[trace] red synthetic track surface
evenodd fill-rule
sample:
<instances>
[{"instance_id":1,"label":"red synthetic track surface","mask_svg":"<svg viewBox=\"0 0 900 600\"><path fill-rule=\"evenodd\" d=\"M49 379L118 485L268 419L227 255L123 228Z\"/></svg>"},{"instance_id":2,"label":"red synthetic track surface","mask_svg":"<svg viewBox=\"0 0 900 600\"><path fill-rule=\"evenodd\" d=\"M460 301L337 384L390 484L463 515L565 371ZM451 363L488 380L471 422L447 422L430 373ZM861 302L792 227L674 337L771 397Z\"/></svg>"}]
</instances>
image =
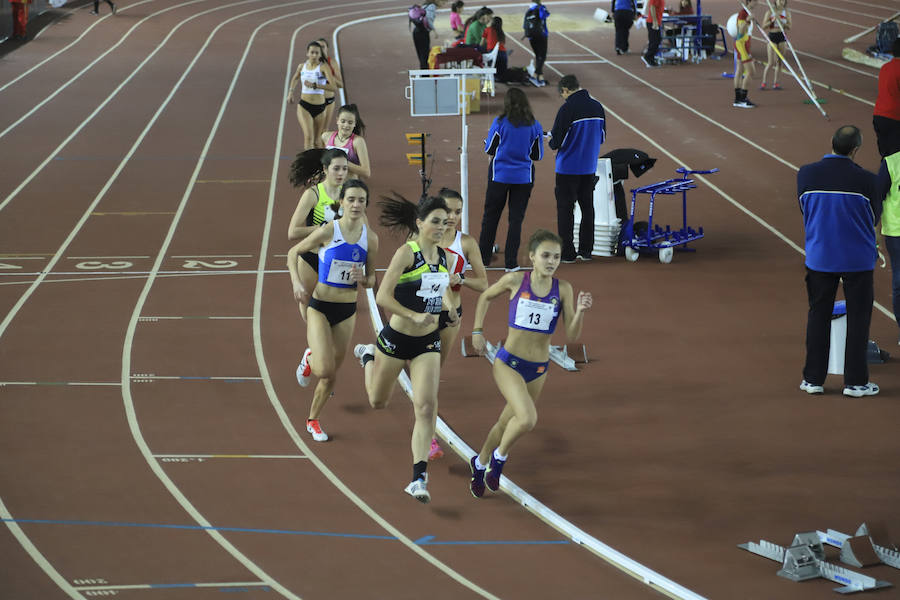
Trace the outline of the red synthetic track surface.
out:
<instances>
[{"instance_id":1,"label":"red synthetic track surface","mask_svg":"<svg viewBox=\"0 0 900 600\"><path fill-rule=\"evenodd\" d=\"M283 113L283 88L307 42L357 18L404 12L404 2L149 1L119 5L119 15L99 21L79 8L0 62L0 510L7 526L0 530L0 598L220 598L225 592L244 598L652 598L659 594L559 534L501 494L476 501L467 492L468 467L452 453L430 467L433 503L422 507L401 492L408 476L411 409L399 390L387 411L369 410L359 371L350 360L322 419L334 442L313 445L303 430L310 392L296 387L293 372L306 341L284 269L285 228L297 198L285 172L302 139L292 108ZM560 276L595 295L583 335L591 360L578 374L551 368L536 429L516 446L507 471L512 479L563 517L625 554L707 598L827 598L835 584L821 580L797 584L775 576L776 564L737 549L736 544L760 538L787 545L795 532L831 528L850 533L864 520L898 526L900 443L896 361L871 368L882 395L857 401L840 396L840 379L832 375L822 398L799 393L805 314L801 224L795 196L795 168L822 155L836 126L856 122L867 136L859 164L878 168L870 114L876 86L873 70L840 60L841 40L900 10L899 2L796 2L792 39L811 78L841 92L817 88L832 121L825 121L786 75L783 93L750 91L759 108L748 111L731 108L730 59L647 71L636 54L616 58L608 25L552 32L550 62L609 59L610 63L559 64L608 108L608 149L637 146L660 159L641 184L669 177L677 166L721 169L690 194L689 223L707 231L694 254L678 253L668 266L647 255L634 264L612 258L560 268ZM361 106L373 164L372 191L418 194L415 168L405 165L405 132L430 131L434 186L458 186L459 119L410 119L403 91L415 55L402 16L346 27L339 40L348 98ZM442 372L441 417L476 448L502 406L486 360L453 357ZM469 118L471 230L477 233L487 172L479 140L502 107L503 86ZM552 152L540 164L524 230L555 226ZM876 270L876 302L871 338L894 352L889 269ZM527 91L538 119L549 129L560 102L553 85ZM588 23L597 3L551 3L555 19ZM721 23L734 11L733 2L706 0L704 10ZM660 200L658 221L676 224L681 211ZM900 584L896 569L875 566L864 573ZM486 328L491 340L504 336L500 308ZM527 63L527 50L511 40L513 66ZM355 342L372 339L370 323L360 317ZM400 242L384 233L382 266ZM462 329L470 329L474 295L468 295ZM633 51L644 44L644 32L632 31Z\"/></svg>"}]
</instances>

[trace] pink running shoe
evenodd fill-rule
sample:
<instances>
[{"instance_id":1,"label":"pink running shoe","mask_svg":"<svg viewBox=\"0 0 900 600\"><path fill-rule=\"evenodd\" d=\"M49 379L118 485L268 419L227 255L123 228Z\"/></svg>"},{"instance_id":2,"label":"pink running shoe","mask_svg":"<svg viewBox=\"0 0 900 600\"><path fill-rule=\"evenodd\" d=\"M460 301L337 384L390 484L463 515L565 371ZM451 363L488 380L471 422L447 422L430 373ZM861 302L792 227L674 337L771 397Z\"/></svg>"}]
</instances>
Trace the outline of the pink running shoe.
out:
<instances>
[{"instance_id":1,"label":"pink running shoe","mask_svg":"<svg viewBox=\"0 0 900 600\"><path fill-rule=\"evenodd\" d=\"M432 438L431 445L428 457L428 460L431 461L439 459L443 457L444 453L441 447L436 438Z\"/></svg>"}]
</instances>

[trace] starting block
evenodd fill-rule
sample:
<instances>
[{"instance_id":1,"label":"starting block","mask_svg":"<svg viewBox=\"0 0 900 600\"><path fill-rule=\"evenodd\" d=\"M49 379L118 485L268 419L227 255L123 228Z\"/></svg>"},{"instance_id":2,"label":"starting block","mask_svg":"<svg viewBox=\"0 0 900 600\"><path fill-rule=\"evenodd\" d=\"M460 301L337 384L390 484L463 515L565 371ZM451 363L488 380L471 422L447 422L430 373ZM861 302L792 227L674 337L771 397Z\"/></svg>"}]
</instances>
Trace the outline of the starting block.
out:
<instances>
[{"instance_id":1,"label":"starting block","mask_svg":"<svg viewBox=\"0 0 900 600\"><path fill-rule=\"evenodd\" d=\"M497 351L503 344L503 340L498 341L496 345L490 343L489 341L485 340L485 351L483 355L480 355L474 348L471 336L464 336L461 340L461 352L464 357L472 357L483 356L488 359L491 364L493 364Z\"/></svg>"},{"instance_id":2,"label":"starting block","mask_svg":"<svg viewBox=\"0 0 900 600\"><path fill-rule=\"evenodd\" d=\"M739 544L738 547L763 557L782 563L782 567L777 574L793 581L801 581L821 577L843 585L833 590L842 594L891 587L889 582L878 580L825 561L820 532L797 533L790 547L785 547L763 540Z\"/></svg>"},{"instance_id":3,"label":"starting block","mask_svg":"<svg viewBox=\"0 0 900 600\"><path fill-rule=\"evenodd\" d=\"M822 542L840 549L840 562L857 567L864 567L883 563L894 568L900 569L900 551L895 547L889 548L878 543L866 523L862 523L853 536L830 529L825 532L820 531L816 532Z\"/></svg>"}]
</instances>

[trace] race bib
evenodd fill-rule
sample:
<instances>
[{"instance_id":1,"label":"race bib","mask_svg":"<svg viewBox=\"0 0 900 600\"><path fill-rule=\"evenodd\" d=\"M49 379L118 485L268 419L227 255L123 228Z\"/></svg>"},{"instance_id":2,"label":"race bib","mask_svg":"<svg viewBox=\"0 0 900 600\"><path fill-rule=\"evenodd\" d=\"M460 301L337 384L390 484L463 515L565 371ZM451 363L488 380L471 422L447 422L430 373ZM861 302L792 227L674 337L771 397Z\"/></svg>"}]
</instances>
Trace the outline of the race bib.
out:
<instances>
[{"instance_id":1,"label":"race bib","mask_svg":"<svg viewBox=\"0 0 900 600\"><path fill-rule=\"evenodd\" d=\"M551 322L556 314L556 305L548 303L519 298L516 310L514 323L518 327L534 330L543 331L549 331Z\"/></svg>"},{"instance_id":2,"label":"race bib","mask_svg":"<svg viewBox=\"0 0 900 600\"><path fill-rule=\"evenodd\" d=\"M366 263L339 260L333 259L330 264L329 270L327 275L326 282L332 284L351 285L354 283L351 279L351 270L355 265L363 269Z\"/></svg>"},{"instance_id":3,"label":"race bib","mask_svg":"<svg viewBox=\"0 0 900 600\"><path fill-rule=\"evenodd\" d=\"M441 298L449 284L449 273L429 273L421 274L421 281L420 288L416 293L416 295L425 299L436 298Z\"/></svg>"}]
</instances>

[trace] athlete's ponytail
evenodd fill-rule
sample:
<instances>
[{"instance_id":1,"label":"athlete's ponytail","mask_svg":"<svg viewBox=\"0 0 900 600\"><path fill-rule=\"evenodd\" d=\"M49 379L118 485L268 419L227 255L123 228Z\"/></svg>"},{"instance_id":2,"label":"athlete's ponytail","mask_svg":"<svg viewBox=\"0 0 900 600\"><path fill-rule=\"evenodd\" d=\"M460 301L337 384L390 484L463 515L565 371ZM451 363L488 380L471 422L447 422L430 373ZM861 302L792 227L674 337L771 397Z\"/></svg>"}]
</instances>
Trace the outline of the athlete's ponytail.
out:
<instances>
[{"instance_id":1,"label":"athlete's ponytail","mask_svg":"<svg viewBox=\"0 0 900 600\"><path fill-rule=\"evenodd\" d=\"M325 171L334 158L340 157L347 158L347 154L341 149L326 149L313 148L297 154L289 172L289 180L294 187L309 187L322 181L325 175Z\"/></svg>"},{"instance_id":2,"label":"athlete's ponytail","mask_svg":"<svg viewBox=\"0 0 900 600\"><path fill-rule=\"evenodd\" d=\"M382 196L379 203L381 207L380 224L389 229L411 235L419 233L416 224L416 219L425 220L429 214L435 210L443 210L449 213L449 209L444 199L440 197L430 196L423 199L416 205L395 192L390 196Z\"/></svg>"}]
</instances>

